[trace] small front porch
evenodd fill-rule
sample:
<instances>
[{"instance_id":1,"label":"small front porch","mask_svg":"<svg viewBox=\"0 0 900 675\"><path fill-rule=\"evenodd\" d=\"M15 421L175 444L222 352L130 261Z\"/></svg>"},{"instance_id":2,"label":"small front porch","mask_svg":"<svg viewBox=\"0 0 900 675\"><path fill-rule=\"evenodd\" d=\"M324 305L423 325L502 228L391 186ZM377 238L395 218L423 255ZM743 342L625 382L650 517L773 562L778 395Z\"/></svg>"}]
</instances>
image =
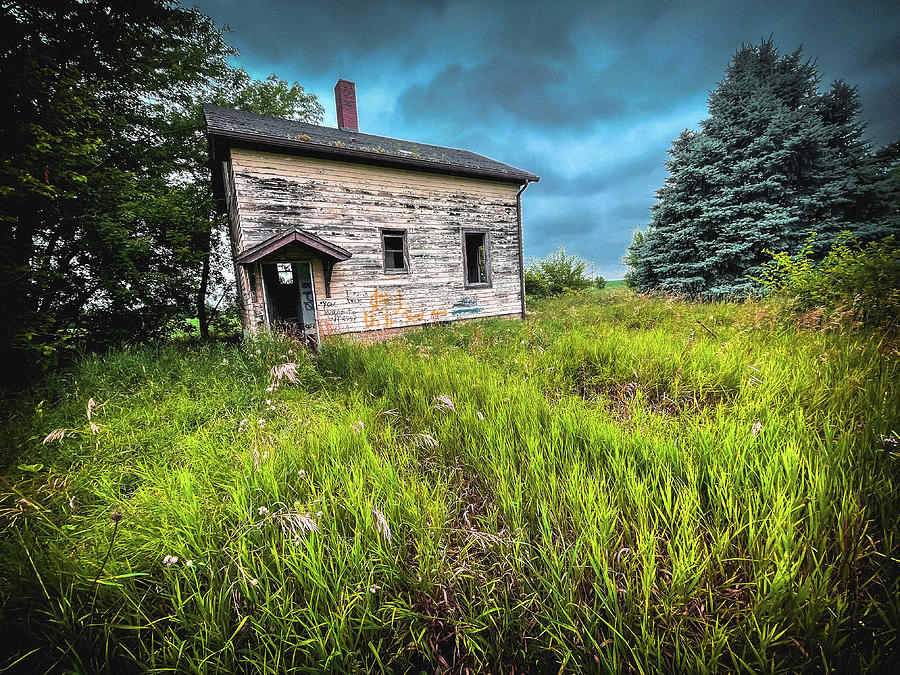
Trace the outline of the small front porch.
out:
<instances>
[{"instance_id":1,"label":"small front porch","mask_svg":"<svg viewBox=\"0 0 900 675\"><path fill-rule=\"evenodd\" d=\"M317 236L295 228L284 234L277 235L248 249L239 255L235 261L251 292L244 294L244 303L251 303L244 313L245 329L253 331L265 328L285 330L296 334L312 345L317 345L322 335L317 314L318 302L317 295L324 292L326 298L331 296L331 276L335 264L348 260L352 256L348 251Z\"/></svg>"}]
</instances>

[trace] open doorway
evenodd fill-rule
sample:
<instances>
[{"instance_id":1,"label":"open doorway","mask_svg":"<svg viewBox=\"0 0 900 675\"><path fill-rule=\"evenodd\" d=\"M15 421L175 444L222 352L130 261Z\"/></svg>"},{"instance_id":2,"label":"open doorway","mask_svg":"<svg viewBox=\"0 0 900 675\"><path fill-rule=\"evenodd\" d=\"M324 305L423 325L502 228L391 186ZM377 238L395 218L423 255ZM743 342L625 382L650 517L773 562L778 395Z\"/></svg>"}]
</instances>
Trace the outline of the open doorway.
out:
<instances>
[{"instance_id":1,"label":"open doorway","mask_svg":"<svg viewBox=\"0 0 900 675\"><path fill-rule=\"evenodd\" d=\"M305 341L313 345L318 343L318 330L316 320L316 304L315 293L312 281L312 270L310 261L298 262L267 262L262 264L262 268L268 323L271 328L280 328L289 332L302 334Z\"/></svg>"}]
</instances>

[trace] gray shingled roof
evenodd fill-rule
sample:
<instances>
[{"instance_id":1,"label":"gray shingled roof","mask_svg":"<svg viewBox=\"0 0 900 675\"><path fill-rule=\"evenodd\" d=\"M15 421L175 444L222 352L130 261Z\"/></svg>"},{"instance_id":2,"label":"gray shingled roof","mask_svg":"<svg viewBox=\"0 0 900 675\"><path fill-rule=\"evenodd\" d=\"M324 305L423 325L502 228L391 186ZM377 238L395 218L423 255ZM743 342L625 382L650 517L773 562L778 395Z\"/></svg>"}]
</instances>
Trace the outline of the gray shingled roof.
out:
<instances>
[{"instance_id":1,"label":"gray shingled roof","mask_svg":"<svg viewBox=\"0 0 900 675\"><path fill-rule=\"evenodd\" d=\"M392 163L407 163L426 169L429 163L472 173L532 181L540 179L533 174L469 151L418 143L386 137L257 114L206 103L203 108L207 123L207 131L210 136L220 136L297 149L301 151L305 148L322 153L339 155L347 162L356 157L377 163L379 159Z\"/></svg>"}]
</instances>

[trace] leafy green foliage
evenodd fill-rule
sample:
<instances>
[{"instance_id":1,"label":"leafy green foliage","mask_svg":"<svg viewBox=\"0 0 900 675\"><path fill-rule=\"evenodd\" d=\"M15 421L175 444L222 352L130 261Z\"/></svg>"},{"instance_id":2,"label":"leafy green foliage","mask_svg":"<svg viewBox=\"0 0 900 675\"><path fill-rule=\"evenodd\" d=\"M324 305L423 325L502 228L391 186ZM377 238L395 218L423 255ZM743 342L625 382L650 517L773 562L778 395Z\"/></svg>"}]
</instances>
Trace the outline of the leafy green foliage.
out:
<instances>
[{"instance_id":1,"label":"leafy green foliage","mask_svg":"<svg viewBox=\"0 0 900 675\"><path fill-rule=\"evenodd\" d=\"M239 311L237 304L233 303L223 310L215 307L208 307L207 311L210 318L207 336L201 336L200 323L198 317L193 317L186 319L175 319L171 322L168 333L168 337L171 341L188 343L209 339L232 341L237 341L243 337L243 328L240 322Z\"/></svg>"},{"instance_id":2,"label":"leafy green foliage","mask_svg":"<svg viewBox=\"0 0 900 675\"><path fill-rule=\"evenodd\" d=\"M810 238L798 254L790 255L785 252L774 253L771 261L764 266L759 280L770 294L791 300L795 309L806 311L814 308L824 310L841 319L847 319L861 325L883 328L893 333L900 333L900 247L893 235L881 241L861 242L847 232L838 238L824 258L817 260L813 257L814 237Z\"/></svg>"},{"instance_id":3,"label":"leafy green foliage","mask_svg":"<svg viewBox=\"0 0 900 675\"><path fill-rule=\"evenodd\" d=\"M549 286L547 281L541 272L532 265L529 265L524 271L525 292L527 296L538 298L545 298L549 296Z\"/></svg>"},{"instance_id":4,"label":"leafy green foliage","mask_svg":"<svg viewBox=\"0 0 900 675\"><path fill-rule=\"evenodd\" d=\"M649 288L653 285L650 280L638 275L647 275L649 271L647 265L640 264L643 258L645 238L644 232L640 230L635 230L632 234L632 240L622 259L628 268L624 281L626 286L633 289Z\"/></svg>"},{"instance_id":5,"label":"leafy green foliage","mask_svg":"<svg viewBox=\"0 0 900 675\"><path fill-rule=\"evenodd\" d=\"M526 294L540 298L558 295L564 292L583 290L591 286L594 281L584 273L590 262L574 254L569 255L563 246L542 259L535 259L530 261L525 271Z\"/></svg>"},{"instance_id":6,"label":"leafy green foliage","mask_svg":"<svg viewBox=\"0 0 900 675\"><path fill-rule=\"evenodd\" d=\"M259 83L226 62L235 52L209 17L168 0L106 4L96 0L48 2L20 0L4 3L0 26L6 48L0 51L0 69L13 85L0 90L0 294L4 319L0 328L0 346L7 355L0 378L3 387L52 365L69 343L101 347L127 339L143 339L163 333L171 319L199 312L205 329L206 293L214 286L223 291L220 269L225 247L211 197L200 101L241 104L265 112L316 120L323 112L314 97L273 77Z\"/></svg>"},{"instance_id":7,"label":"leafy green foliage","mask_svg":"<svg viewBox=\"0 0 900 675\"><path fill-rule=\"evenodd\" d=\"M837 80L825 93L818 90L819 77L814 62L804 61L800 49L782 57L770 39L758 45L744 46L735 54L723 80L709 98L709 117L700 123L700 132L686 130L673 142L668 163L669 175L657 195L649 228L632 243L629 254L633 280L642 291L659 290L701 297L745 296L759 289L750 276L757 276L767 258L764 249L798 252L809 230L818 232L812 254L822 257L840 231L848 230L864 241L900 232L900 218L895 204L896 188L883 157L874 154L864 135L865 124L859 121L860 106L857 89Z\"/></svg>"},{"instance_id":8,"label":"leafy green foliage","mask_svg":"<svg viewBox=\"0 0 900 675\"><path fill-rule=\"evenodd\" d=\"M433 327L375 345L331 339L316 358L289 341L265 334L237 345L121 349L91 357L39 383L33 395L1 408L8 417L0 429L0 588L5 644L0 669L19 657L22 672L372 672L433 672L447 663L476 672L878 672L890 670L898 629L896 544L900 362L876 333L803 332L765 323L768 302L694 304L620 291L563 295L534 304L532 319Z\"/></svg>"}]
</instances>

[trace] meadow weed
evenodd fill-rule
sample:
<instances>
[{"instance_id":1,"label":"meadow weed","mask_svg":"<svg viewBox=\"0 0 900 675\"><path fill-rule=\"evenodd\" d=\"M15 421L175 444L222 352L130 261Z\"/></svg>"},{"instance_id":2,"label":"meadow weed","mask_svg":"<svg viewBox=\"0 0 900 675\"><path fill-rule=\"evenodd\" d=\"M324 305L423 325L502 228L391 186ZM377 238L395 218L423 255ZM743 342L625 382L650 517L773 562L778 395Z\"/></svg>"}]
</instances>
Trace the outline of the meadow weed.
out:
<instances>
[{"instance_id":1,"label":"meadow weed","mask_svg":"<svg viewBox=\"0 0 900 675\"><path fill-rule=\"evenodd\" d=\"M45 379L28 396L6 405L0 473L0 604L4 628L1 668L24 672L383 672L879 672L895 659L900 612L899 517L900 359L878 333L810 330L777 320L765 302L689 304L674 298L646 298L618 288L562 296L534 303L525 322L494 320L421 329L379 344L331 338L315 356L288 339L267 333L239 344L167 345L122 348Z\"/></svg>"}]
</instances>

